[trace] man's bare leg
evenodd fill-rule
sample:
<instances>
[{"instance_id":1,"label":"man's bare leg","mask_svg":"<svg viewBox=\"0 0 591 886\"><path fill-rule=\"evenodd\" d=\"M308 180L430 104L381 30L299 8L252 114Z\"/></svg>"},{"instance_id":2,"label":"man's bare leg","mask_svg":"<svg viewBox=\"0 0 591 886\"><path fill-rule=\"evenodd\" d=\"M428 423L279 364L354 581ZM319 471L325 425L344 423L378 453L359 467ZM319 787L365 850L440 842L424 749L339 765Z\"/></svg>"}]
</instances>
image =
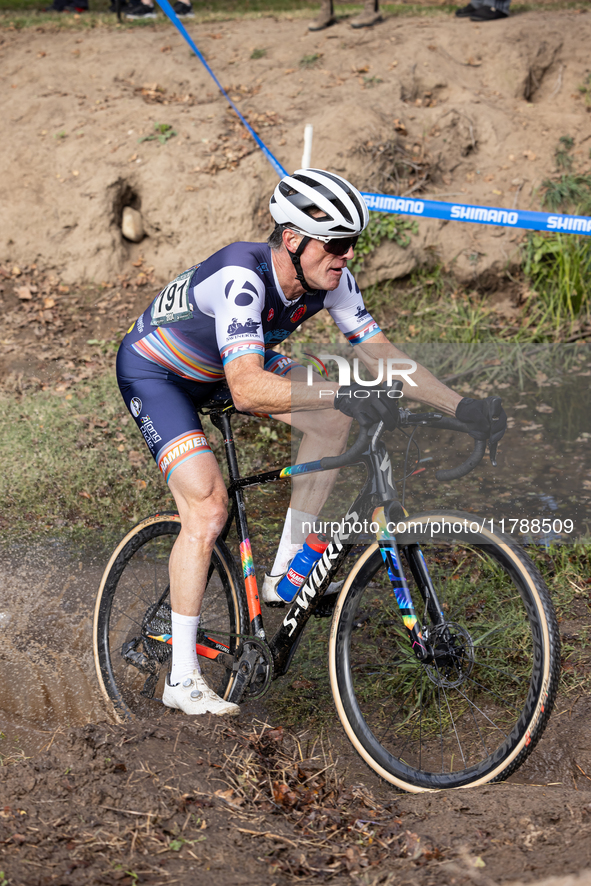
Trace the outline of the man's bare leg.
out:
<instances>
[{"instance_id":1,"label":"man's bare leg","mask_svg":"<svg viewBox=\"0 0 591 886\"><path fill-rule=\"evenodd\" d=\"M288 563L293 557L309 533L302 528L302 521L313 521L320 512L331 492L338 475L338 470L308 475L296 475L292 481L292 494L282 535L274 562L269 574L275 577L284 573ZM298 452L296 463L313 461L322 457L339 455L345 450L351 422L349 418L334 410L323 410L319 412L304 412L272 416L291 425L304 433Z\"/></svg>"},{"instance_id":2,"label":"man's bare leg","mask_svg":"<svg viewBox=\"0 0 591 886\"><path fill-rule=\"evenodd\" d=\"M169 485L176 502L181 521L181 530L172 550L169 562L171 595L173 654L171 674L167 679L162 698L163 703L169 707L177 708L190 715L209 713L220 715L237 715L240 707L219 698L202 678L196 651L196 638L200 612L213 547L227 517L227 493L215 458L210 451L195 456L176 468L170 478Z\"/></svg>"},{"instance_id":3,"label":"man's bare leg","mask_svg":"<svg viewBox=\"0 0 591 886\"><path fill-rule=\"evenodd\" d=\"M206 583L211 554L215 542L225 523L227 516L227 494L220 470L213 453L206 452L195 456L176 468L170 477L169 488L175 500L181 520L181 530L171 553L169 567L171 591L171 604L174 611L187 616L195 616L199 614Z\"/></svg>"}]
</instances>

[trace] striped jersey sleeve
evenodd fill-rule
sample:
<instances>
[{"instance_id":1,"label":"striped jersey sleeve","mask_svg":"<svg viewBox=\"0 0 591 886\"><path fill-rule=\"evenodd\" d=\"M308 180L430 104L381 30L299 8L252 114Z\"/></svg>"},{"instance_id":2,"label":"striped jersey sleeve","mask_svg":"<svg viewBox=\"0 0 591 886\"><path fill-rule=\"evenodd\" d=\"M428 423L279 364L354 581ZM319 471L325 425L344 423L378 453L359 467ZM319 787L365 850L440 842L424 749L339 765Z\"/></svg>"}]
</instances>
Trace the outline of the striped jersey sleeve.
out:
<instances>
[{"instance_id":1,"label":"striped jersey sleeve","mask_svg":"<svg viewBox=\"0 0 591 886\"><path fill-rule=\"evenodd\" d=\"M367 341L381 331L379 326L366 308L358 285L348 269L344 269L339 286L334 290L326 295L324 305L339 328L351 345L356 345Z\"/></svg>"}]
</instances>

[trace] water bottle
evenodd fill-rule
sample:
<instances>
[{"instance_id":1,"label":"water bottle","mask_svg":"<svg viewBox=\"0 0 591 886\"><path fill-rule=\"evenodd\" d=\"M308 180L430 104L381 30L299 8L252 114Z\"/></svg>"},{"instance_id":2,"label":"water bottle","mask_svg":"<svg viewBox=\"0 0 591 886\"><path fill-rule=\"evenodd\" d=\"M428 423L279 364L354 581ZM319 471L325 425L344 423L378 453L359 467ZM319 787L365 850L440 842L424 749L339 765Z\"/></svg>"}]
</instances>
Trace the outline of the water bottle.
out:
<instances>
[{"instance_id":1,"label":"water bottle","mask_svg":"<svg viewBox=\"0 0 591 886\"><path fill-rule=\"evenodd\" d=\"M309 573L320 558L328 546L329 540L325 535L312 533L307 537L303 546L295 555L285 575L277 587L277 594L286 602L292 602Z\"/></svg>"}]
</instances>

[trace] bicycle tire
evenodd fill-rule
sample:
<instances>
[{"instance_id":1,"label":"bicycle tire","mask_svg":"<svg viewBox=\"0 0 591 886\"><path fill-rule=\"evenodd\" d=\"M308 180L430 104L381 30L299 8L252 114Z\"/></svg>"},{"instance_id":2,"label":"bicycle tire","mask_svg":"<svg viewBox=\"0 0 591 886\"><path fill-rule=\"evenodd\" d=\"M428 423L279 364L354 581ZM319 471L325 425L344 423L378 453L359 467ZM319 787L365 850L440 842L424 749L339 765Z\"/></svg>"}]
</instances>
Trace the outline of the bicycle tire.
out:
<instances>
[{"instance_id":1,"label":"bicycle tire","mask_svg":"<svg viewBox=\"0 0 591 886\"><path fill-rule=\"evenodd\" d=\"M373 545L362 555L347 578L335 607L329 645L329 671L334 701L344 730L358 753L379 776L402 790L413 792L480 785L506 779L524 762L542 735L554 703L560 672L560 637L549 592L529 556L508 537L483 528L477 533L454 533L453 522L474 520L474 515L453 512L433 511L406 518L406 524L421 523L418 534L396 537L400 546L424 540L431 524L449 521L451 532L421 548L437 594L461 656L461 662L424 665L413 655L378 545ZM427 617L415 581L404 566L420 625Z\"/></svg>"},{"instance_id":2,"label":"bicycle tire","mask_svg":"<svg viewBox=\"0 0 591 886\"><path fill-rule=\"evenodd\" d=\"M173 512L148 517L132 528L115 549L105 570L96 599L93 628L93 646L96 671L101 691L115 719L121 721L136 717L148 717L154 714L154 701L142 695L150 669L153 673L151 695L160 699L172 652L171 646L149 638L149 634L171 633L168 576L168 561L171 549L180 530L180 517ZM200 626L211 637L228 646L229 653L233 654L240 640L235 635L249 631L245 592L233 558L222 540L218 539L213 549L210 574L202 606ZM200 663L207 682L223 699L229 695L233 682L232 670L200 656ZM122 655L128 648L138 655L144 669L140 669Z\"/></svg>"}]
</instances>

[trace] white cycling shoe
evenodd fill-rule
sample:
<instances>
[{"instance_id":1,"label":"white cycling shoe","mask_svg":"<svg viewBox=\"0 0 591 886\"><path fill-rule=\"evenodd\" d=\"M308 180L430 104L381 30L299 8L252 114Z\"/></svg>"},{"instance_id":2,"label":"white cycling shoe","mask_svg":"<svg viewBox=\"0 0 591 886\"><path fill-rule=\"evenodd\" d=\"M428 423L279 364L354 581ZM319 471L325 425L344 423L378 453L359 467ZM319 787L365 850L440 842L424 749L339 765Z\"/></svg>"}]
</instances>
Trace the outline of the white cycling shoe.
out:
<instances>
[{"instance_id":1,"label":"white cycling shoe","mask_svg":"<svg viewBox=\"0 0 591 886\"><path fill-rule=\"evenodd\" d=\"M262 599L265 604L281 604L285 605L286 601L278 594L276 589L283 578L284 574L273 576L265 573L262 591ZM324 595L325 597L339 592L345 580L340 581L330 583Z\"/></svg>"},{"instance_id":2,"label":"white cycling shoe","mask_svg":"<svg viewBox=\"0 0 591 886\"><path fill-rule=\"evenodd\" d=\"M191 675L187 675L180 683L173 685L169 684L169 675L167 675L162 699L163 704L171 708L179 709L189 715L201 715L209 713L217 715L237 716L241 711L237 704L225 701L209 688L200 671L195 669Z\"/></svg>"}]
</instances>

